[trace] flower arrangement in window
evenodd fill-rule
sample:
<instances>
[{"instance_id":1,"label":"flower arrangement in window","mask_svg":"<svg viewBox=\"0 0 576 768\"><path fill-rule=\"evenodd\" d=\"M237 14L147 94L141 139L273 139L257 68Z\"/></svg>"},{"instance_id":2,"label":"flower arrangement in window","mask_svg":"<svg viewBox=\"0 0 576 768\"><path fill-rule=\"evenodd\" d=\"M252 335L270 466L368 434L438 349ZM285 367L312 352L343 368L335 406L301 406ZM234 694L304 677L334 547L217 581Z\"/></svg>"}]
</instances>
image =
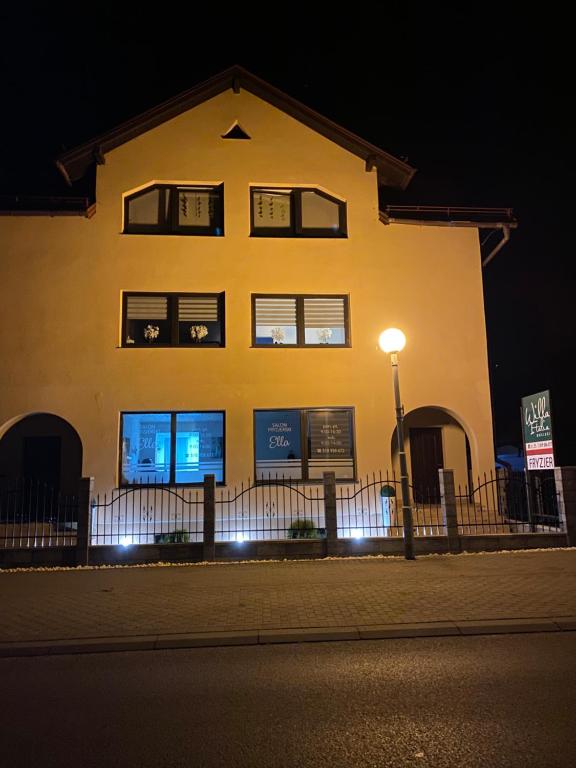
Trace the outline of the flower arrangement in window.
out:
<instances>
[{"instance_id":1,"label":"flower arrangement in window","mask_svg":"<svg viewBox=\"0 0 576 768\"><path fill-rule=\"evenodd\" d=\"M201 342L202 339L208 335L208 328L204 325L190 325L190 335L192 340L196 342Z\"/></svg>"},{"instance_id":2,"label":"flower arrangement in window","mask_svg":"<svg viewBox=\"0 0 576 768\"><path fill-rule=\"evenodd\" d=\"M318 330L318 338L320 343L327 344L332 336L332 328L322 328Z\"/></svg>"},{"instance_id":3,"label":"flower arrangement in window","mask_svg":"<svg viewBox=\"0 0 576 768\"><path fill-rule=\"evenodd\" d=\"M273 344L282 344L285 338L285 334L282 328L278 327L273 327L270 332L273 340Z\"/></svg>"},{"instance_id":4,"label":"flower arrangement in window","mask_svg":"<svg viewBox=\"0 0 576 768\"><path fill-rule=\"evenodd\" d=\"M155 340L159 337L160 332L160 328L156 325L148 324L144 329L143 333L145 338L149 343Z\"/></svg>"}]
</instances>

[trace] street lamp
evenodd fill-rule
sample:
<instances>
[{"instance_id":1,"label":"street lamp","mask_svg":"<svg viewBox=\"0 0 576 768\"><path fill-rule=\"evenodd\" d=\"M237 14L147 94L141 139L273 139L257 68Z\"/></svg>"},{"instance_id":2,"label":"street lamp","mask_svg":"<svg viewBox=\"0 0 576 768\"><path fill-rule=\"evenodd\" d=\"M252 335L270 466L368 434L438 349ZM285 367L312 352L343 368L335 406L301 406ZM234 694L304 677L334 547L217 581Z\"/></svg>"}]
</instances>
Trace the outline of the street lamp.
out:
<instances>
[{"instance_id":1,"label":"street lamp","mask_svg":"<svg viewBox=\"0 0 576 768\"><path fill-rule=\"evenodd\" d=\"M402 351L406 343L406 337L401 330L394 328L389 328L380 333L379 342L380 349L390 355L393 372L398 444L400 466L403 520L405 556L406 560L414 560L413 541L413 525L406 457L403 426L404 413L400 395L398 367L398 352Z\"/></svg>"}]
</instances>

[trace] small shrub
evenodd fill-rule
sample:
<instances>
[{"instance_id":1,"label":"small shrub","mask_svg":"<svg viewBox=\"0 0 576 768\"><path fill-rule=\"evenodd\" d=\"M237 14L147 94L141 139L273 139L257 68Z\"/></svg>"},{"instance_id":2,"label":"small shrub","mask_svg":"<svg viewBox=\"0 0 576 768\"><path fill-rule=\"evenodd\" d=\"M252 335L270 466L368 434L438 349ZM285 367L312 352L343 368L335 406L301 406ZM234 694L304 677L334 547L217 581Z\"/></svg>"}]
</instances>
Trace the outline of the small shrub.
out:
<instances>
[{"instance_id":1,"label":"small shrub","mask_svg":"<svg viewBox=\"0 0 576 768\"><path fill-rule=\"evenodd\" d=\"M295 539L301 538L306 539L317 538L317 530L313 521L305 518L298 518L292 521L288 529L288 538Z\"/></svg>"},{"instance_id":2,"label":"small shrub","mask_svg":"<svg viewBox=\"0 0 576 768\"><path fill-rule=\"evenodd\" d=\"M167 533L155 534L155 543L160 544L183 543L189 543L190 540L188 531L182 529L178 529Z\"/></svg>"}]
</instances>

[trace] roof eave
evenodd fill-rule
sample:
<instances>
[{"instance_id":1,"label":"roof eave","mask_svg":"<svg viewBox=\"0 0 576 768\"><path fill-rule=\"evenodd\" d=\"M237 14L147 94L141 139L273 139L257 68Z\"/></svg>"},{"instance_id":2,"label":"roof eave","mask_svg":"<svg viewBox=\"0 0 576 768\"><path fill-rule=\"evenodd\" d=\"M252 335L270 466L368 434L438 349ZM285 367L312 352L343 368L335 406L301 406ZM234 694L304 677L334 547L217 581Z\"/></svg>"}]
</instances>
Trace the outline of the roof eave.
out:
<instances>
[{"instance_id":1,"label":"roof eave","mask_svg":"<svg viewBox=\"0 0 576 768\"><path fill-rule=\"evenodd\" d=\"M361 158L377 169L380 184L404 190L417 170L404 162L357 136L239 66L234 66L193 88L125 122L119 126L59 156L56 162L57 167L68 184L80 179L94 162L102 162L106 153L170 119L229 89L239 92L240 87L259 97Z\"/></svg>"},{"instance_id":2,"label":"roof eave","mask_svg":"<svg viewBox=\"0 0 576 768\"><path fill-rule=\"evenodd\" d=\"M453 220L449 221L441 220L406 219L387 217L384 215L380 215L380 221L386 225L393 224L444 227L468 227L480 229L496 229L506 226L511 229L515 229L519 226L516 221L511 222L505 221L477 221Z\"/></svg>"}]
</instances>

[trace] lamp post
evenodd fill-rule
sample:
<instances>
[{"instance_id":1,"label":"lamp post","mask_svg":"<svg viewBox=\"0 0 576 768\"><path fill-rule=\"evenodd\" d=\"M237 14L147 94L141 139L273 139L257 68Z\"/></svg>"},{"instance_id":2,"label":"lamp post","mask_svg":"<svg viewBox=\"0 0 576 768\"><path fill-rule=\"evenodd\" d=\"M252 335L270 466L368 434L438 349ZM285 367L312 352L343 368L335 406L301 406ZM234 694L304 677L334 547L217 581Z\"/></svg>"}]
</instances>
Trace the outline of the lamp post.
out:
<instances>
[{"instance_id":1,"label":"lamp post","mask_svg":"<svg viewBox=\"0 0 576 768\"><path fill-rule=\"evenodd\" d=\"M379 335L379 346L385 353L390 354L393 374L398 444L400 467L404 536L405 558L410 561L415 559L413 548L413 530L412 509L410 503L410 495L406 457L403 425L404 415L403 407L401 403L398 368L398 354L404 347L406 343L406 337L401 330L394 328L388 328Z\"/></svg>"}]
</instances>

